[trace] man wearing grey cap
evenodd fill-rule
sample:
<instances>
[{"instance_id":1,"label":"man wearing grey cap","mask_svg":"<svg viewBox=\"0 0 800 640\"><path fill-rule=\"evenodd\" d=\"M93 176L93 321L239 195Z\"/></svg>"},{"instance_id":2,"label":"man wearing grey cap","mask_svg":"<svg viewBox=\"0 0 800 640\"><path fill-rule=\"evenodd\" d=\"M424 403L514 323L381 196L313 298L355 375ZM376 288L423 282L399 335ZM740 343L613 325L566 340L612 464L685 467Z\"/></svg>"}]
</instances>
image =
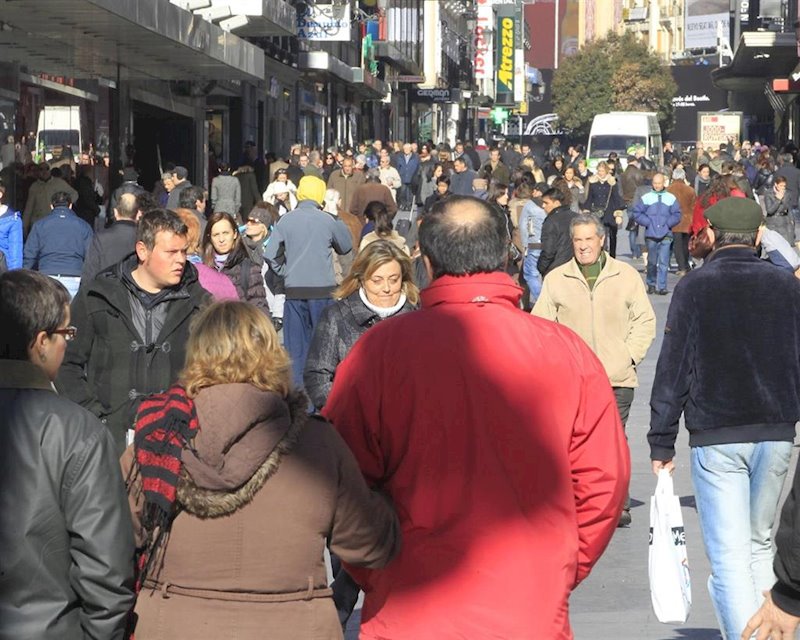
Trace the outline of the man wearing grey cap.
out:
<instances>
[{"instance_id":1,"label":"man wearing grey cap","mask_svg":"<svg viewBox=\"0 0 800 640\"><path fill-rule=\"evenodd\" d=\"M168 197L166 208L173 210L180 207L180 196L182 191L187 188L192 186L192 184L188 178L188 170L182 166L176 166L172 173L174 186Z\"/></svg>"},{"instance_id":2,"label":"man wearing grey cap","mask_svg":"<svg viewBox=\"0 0 800 640\"><path fill-rule=\"evenodd\" d=\"M721 200L704 212L713 249L701 267L685 275L674 288L652 390L649 439L653 471L674 470L675 441L682 413L689 435L691 473L704 545L712 569L708 587L724 639L739 639L749 619L763 602L763 592L770 589L776 580L772 565L772 527L789 462L797 422L800 417L800 289L794 274L759 259L754 251L761 235L762 212L753 200L732 197Z\"/></svg>"}]
</instances>

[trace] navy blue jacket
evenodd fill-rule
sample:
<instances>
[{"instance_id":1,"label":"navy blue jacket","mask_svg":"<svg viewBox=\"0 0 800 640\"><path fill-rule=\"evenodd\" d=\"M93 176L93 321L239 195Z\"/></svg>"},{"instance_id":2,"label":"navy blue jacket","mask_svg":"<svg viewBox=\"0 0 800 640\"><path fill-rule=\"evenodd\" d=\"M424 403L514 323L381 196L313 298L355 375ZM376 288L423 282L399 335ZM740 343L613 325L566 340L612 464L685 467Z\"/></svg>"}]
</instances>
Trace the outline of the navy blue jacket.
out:
<instances>
[{"instance_id":1,"label":"navy blue jacket","mask_svg":"<svg viewBox=\"0 0 800 640\"><path fill-rule=\"evenodd\" d=\"M58 207L34 224L24 246L23 261L24 268L37 270L48 275L81 276L84 260L93 236L93 231L89 224L75 214L69 207Z\"/></svg>"},{"instance_id":2,"label":"navy blue jacket","mask_svg":"<svg viewBox=\"0 0 800 640\"><path fill-rule=\"evenodd\" d=\"M683 412L691 446L770 441L792 441L800 414L800 283L790 271L778 268L758 258L753 248L730 246L713 251L701 267L684 276L674 288L651 394L651 421L648 436L652 460L666 461L674 457L679 420Z\"/></svg>"}]
</instances>

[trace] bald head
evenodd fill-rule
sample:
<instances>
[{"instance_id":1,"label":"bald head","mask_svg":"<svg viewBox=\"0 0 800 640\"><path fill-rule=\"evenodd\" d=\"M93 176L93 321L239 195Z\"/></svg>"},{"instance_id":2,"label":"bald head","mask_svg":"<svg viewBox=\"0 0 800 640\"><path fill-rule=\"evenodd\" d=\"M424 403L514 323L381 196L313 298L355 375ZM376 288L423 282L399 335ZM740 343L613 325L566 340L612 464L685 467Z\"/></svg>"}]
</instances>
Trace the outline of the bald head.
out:
<instances>
[{"instance_id":1,"label":"bald head","mask_svg":"<svg viewBox=\"0 0 800 640\"><path fill-rule=\"evenodd\" d=\"M137 196L132 193L125 193L120 196L114 209L117 219L123 219L132 220L136 219L139 209Z\"/></svg>"},{"instance_id":2,"label":"bald head","mask_svg":"<svg viewBox=\"0 0 800 640\"><path fill-rule=\"evenodd\" d=\"M446 275L460 276L478 273L489 273L503 270L506 264L509 240L505 222L501 213L480 199L467 196L450 196L435 205L420 225L419 238L421 252L428 259L434 279Z\"/></svg>"}]
</instances>

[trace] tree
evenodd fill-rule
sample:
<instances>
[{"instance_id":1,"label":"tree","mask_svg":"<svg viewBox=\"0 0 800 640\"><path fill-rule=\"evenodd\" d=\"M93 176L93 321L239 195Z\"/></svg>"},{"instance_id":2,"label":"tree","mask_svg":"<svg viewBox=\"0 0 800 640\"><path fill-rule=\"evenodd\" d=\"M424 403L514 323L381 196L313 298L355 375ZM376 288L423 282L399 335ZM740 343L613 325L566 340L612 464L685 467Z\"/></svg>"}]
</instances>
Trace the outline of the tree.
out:
<instances>
[{"instance_id":1,"label":"tree","mask_svg":"<svg viewBox=\"0 0 800 640\"><path fill-rule=\"evenodd\" d=\"M612 34L585 44L575 55L565 58L554 74L552 88L554 111L559 114L559 121L565 127L583 135L588 135L593 118L596 114L612 111L653 111L657 113L663 131L669 132L675 123L672 103L677 87L668 68L664 66L658 56L649 50L646 44L637 40L634 34L626 33L622 35Z\"/></svg>"}]
</instances>

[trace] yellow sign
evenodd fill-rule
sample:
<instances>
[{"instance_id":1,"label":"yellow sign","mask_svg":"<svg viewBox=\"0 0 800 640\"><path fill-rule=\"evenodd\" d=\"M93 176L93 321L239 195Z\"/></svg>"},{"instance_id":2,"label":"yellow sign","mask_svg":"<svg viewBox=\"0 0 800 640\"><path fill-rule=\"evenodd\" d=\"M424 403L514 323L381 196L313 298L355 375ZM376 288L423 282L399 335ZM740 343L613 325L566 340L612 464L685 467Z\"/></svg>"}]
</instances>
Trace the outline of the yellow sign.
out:
<instances>
[{"instance_id":1,"label":"yellow sign","mask_svg":"<svg viewBox=\"0 0 800 640\"><path fill-rule=\"evenodd\" d=\"M498 39L497 54L498 58L497 69L497 80L499 85L497 88L498 93L503 92L507 92L513 95L514 87L514 57L515 35L515 21L513 17L502 17L499 21L499 30L500 36Z\"/></svg>"}]
</instances>

